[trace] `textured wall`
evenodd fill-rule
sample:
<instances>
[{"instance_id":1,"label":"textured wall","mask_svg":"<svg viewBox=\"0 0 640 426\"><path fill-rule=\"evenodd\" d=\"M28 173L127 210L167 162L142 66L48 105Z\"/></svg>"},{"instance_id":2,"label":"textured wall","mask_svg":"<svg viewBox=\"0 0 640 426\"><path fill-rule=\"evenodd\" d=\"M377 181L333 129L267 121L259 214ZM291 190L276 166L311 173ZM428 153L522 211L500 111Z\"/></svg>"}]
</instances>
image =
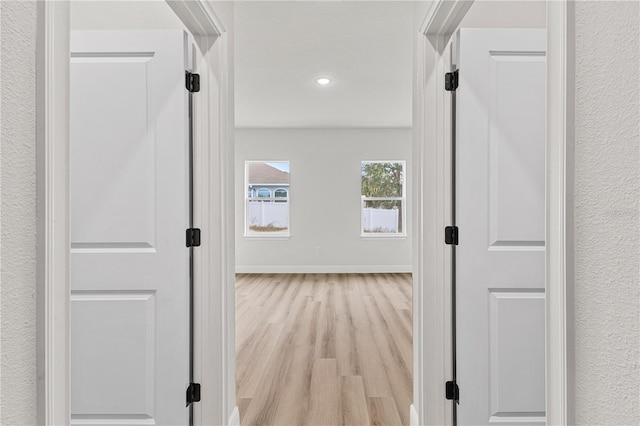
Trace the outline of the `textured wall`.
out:
<instances>
[{"instance_id":1,"label":"textured wall","mask_svg":"<svg viewBox=\"0 0 640 426\"><path fill-rule=\"evenodd\" d=\"M0 249L2 254L0 280L0 350L1 374L0 380L1 408L0 424L5 425L31 425L36 423L36 383L35 240L35 69L36 5L34 1L10 1L0 1L1 19L0 29L2 84L1 88L0 163Z\"/></svg>"},{"instance_id":2,"label":"textured wall","mask_svg":"<svg viewBox=\"0 0 640 426\"><path fill-rule=\"evenodd\" d=\"M0 318L2 311L1 307L2 303L2 296L1 294L3 286L2 287L3 282L1 270L3 265L2 258L2 247L1 240L2 242L1 232L3 228L2 223L2 166L1 155L2 151L1 147L2 133L2 102L0 101ZM2 62L0 59L0 100L2 99ZM2 403L3 399L0 387L0 424L2 421ZM2 353L2 328L0 325L0 357ZM0 34L2 34L2 8L0 4ZM0 55L2 51L2 38L0 35ZM0 379L2 376L2 362L0 362Z\"/></svg>"},{"instance_id":3,"label":"textured wall","mask_svg":"<svg viewBox=\"0 0 640 426\"><path fill-rule=\"evenodd\" d=\"M576 385L575 412L577 424L620 425L640 424L640 275L639 204L640 195L639 150L640 109L639 2L576 2L576 152L575 227L576 231L575 344Z\"/></svg>"}]
</instances>

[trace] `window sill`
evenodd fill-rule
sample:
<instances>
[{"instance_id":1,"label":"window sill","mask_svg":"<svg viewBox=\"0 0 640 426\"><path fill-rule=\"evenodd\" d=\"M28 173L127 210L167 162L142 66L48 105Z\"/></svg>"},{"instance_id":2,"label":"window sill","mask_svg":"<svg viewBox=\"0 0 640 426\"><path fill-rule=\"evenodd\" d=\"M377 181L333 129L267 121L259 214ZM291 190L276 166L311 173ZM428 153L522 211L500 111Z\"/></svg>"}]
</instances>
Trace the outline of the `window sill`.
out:
<instances>
[{"instance_id":1,"label":"window sill","mask_svg":"<svg viewBox=\"0 0 640 426\"><path fill-rule=\"evenodd\" d=\"M291 235L270 236L248 235L244 235L243 239L248 240L270 241L285 240L289 240L291 237Z\"/></svg>"},{"instance_id":2,"label":"window sill","mask_svg":"<svg viewBox=\"0 0 640 426\"><path fill-rule=\"evenodd\" d=\"M407 234L362 234L359 236L363 239L364 239L386 240L387 239L392 240L401 239L405 239L407 238Z\"/></svg>"}]
</instances>

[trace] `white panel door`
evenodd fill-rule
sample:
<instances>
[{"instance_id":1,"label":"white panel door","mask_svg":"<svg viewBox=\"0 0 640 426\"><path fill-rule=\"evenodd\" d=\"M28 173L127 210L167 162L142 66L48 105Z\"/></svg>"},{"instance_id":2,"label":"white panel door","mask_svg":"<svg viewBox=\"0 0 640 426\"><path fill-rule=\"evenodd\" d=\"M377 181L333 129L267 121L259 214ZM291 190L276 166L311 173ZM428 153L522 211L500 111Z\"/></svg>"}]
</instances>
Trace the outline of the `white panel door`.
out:
<instances>
[{"instance_id":1,"label":"white panel door","mask_svg":"<svg viewBox=\"0 0 640 426\"><path fill-rule=\"evenodd\" d=\"M188 215L188 102L188 94L185 88L186 35L179 31L73 31L71 35L71 66L70 97L71 119L70 154L71 294L71 403L72 425L186 425L188 421L185 394L188 384L189 353L188 252L185 242Z\"/></svg>"},{"instance_id":2,"label":"white panel door","mask_svg":"<svg viewBox=\"0 0 640 426\"><path fill-rule=\"evenodd\" d=\"M460 235L457 251L457 380L460 390L458 425L483 425L497 423L542 425L545 421L545 185L546 31L541 29L461 29L458 38L459 86L457 90L456 211Z\"/></svg>"}]
</instances>

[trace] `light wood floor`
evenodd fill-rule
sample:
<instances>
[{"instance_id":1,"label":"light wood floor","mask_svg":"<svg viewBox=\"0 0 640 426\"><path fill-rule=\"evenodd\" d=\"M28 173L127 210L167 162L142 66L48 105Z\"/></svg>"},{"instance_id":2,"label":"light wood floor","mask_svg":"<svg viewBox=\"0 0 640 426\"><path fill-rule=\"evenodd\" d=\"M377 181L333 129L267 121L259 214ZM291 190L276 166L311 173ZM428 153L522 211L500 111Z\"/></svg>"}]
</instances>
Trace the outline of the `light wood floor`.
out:
<instances>
[{"instance_id":1,"label":"light wood floor","mask_svg":"<svg viewBox=\"0 0 640 426\"><path fill-rule=\"evenodd\" d=\"M238 275L236 287L237 367L236 377L237 399L242 425L409 425L409 408L412 401L412 329L411 274L271 274L267 275Z\"/></svg>"}]
</instances>

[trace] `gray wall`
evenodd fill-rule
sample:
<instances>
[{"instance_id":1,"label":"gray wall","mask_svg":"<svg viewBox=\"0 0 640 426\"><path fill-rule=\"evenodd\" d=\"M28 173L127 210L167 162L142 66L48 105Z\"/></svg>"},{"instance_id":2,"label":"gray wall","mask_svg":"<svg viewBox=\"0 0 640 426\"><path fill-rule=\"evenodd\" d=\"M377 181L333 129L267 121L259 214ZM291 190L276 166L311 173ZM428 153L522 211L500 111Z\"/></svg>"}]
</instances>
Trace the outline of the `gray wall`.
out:
<instances>
[{"instance_id":1,"label":"gray wall","mask_svg":"<svg viewBox=\"0 0 640 426\"><path fill-rule=\"evenodd\" d=\"M575 341L576 419L579 424L640 424L640 315L640 266L638 200L640 196L639 130L639 4L635 2L576 2L576 191L575 202L576 236ZM1 84L0 205L0 423L4 425L35 425L35 175L35 2L19 1L0 1Z\"/></svg>"},{"instance_id":2,"label":"gray wall","mask_svg":"<svg viewBox=\"0 0 640 426\"><path fill-rule=\"evenodd\" d=\"M546 28L546 1L542 0L512 0L508 1L500 0L475 0L473 4L463 19L460 26L462 28Z\"/></svg>"},{"instance_id":3,"label":"gray wall","mask_svg":"<svg viewBox=\"0 0 640 426\"><path fill-rule=\"evenodd\" d=\"M360 206L361 187L360 162L366 160L406 160L406 177L411 177L411 129L237 129L235 139L236 171L236 272L411 272L411 229L407 227L407 237L375 238L360 236L361 213ZM287 239L265 239L261 237L244 238L244 164L245 160L279 160L290 161L291 175L291 212L290 221L291 237ZM411 224L411 181L407 179L406 224Z\"/></svg>"},{"instance_id":4,"label":"gray wall","mask_svg":"<svg viewBox=\"0 0 640 426\"><path fill-rule=\"evenodd\" d=\"M575 4L576 12L576 110L575 193L575 415L577 424L612 424L623 425L640 424L640 242L639 238L640 162L639 114L640 108L639 2L579 2Z\"/></svg>"},{"instance_id":5,"label":"gray wall","mask_svg":"<svg viewBox=\"0 0 640 426\"><path fill-rule=\"evenodd\" d=\"M36 125L35 95L36 3L31 1L0 1L1 86L0 153L0 266L0 425L36 425L36 273L36 218L35 155Z\"/></svg>"},{"instance_id":6,"label":"gray wall","mask_svg":"<svg viewBox=\"0 0 640 426\"><path fill-rule=\"evenodd\" d=\"M70 1L70 21L71 29L80 30L115 30L138 29L184 29L184 25L165 1L160 0L152 1L92 1Z\"/></svg>"}]
</instances>

